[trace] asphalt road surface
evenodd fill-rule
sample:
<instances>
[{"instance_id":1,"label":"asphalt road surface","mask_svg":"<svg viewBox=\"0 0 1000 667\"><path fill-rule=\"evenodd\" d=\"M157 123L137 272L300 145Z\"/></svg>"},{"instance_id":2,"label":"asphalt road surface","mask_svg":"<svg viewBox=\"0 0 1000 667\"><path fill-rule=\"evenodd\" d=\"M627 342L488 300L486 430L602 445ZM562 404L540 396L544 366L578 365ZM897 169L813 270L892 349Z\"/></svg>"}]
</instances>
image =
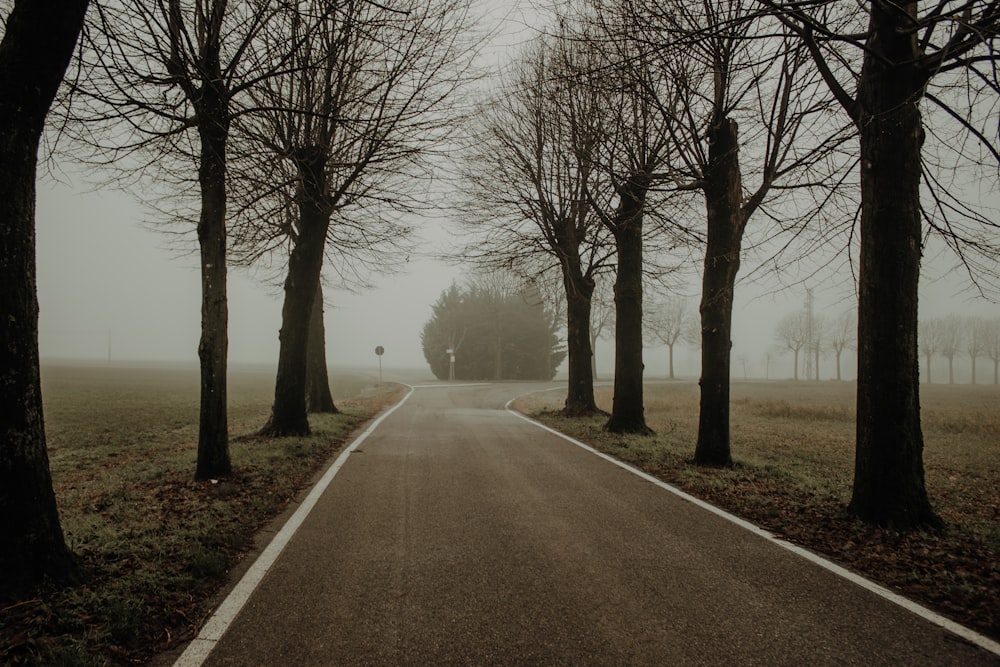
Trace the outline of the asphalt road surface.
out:
<instances>
[{"instance_id":1,"label":"asphalt road surface","mask_svg":"<svg viewBox=\"0 0 1000 667\"><path fill-rule=\"evenodd\" d=\"M504 410L506 400L531 388L523 385L419 387L353 451L219 641L201 642L209 665L998 665L1000 658L792 552Z\"/></svg>"}]
</instances>

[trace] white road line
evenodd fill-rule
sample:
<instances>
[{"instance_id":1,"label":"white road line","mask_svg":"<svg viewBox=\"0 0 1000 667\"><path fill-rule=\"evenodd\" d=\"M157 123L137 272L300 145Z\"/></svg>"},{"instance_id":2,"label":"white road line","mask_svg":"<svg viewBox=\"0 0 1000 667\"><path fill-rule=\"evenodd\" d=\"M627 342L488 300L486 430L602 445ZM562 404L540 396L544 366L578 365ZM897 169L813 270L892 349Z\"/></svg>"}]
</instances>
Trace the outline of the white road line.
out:
<instances>
[{"instance_id":1,"label":"white road line","mask_svg":"<svg viewBox=\"0 0 1000 667\"><path fill-rule=\"evenodd\" d=\"M362 444L377 427L412 395L413 387L408 387L409 391L399 402L379 417L344 450L306 497L302 503L283 526L208 620L196 637L174 663L174 667L200 667L258 586L353 451Z\"/></svg>"},{"instance_id":2,"label":"white road line","mask_svg":"<svg viewBox=\"0 0 1000 667\"><path fill-rule=\"evenodd\" d=\"M451 384L444 382L440 383L412 385L411 388L446 388L469 387L488 386L492 383L477 383L455 384Z\"/></svg>"},{"instance_id":3,"label":"white road line","mask_svg":"<svg viewBox=\"0 0 1000 667\"><path fill-rule=\"evenodd\" d=\"M1000 655L1000 643L978 633L879 585L847 569L801 547L776 537L772 533L693 496L645 472L514 410L510 406L517 399L512 399L504 406L508 412L630 472L647 481L658 486L783 548L887 600L993 654Z\"/></svg>"}]
</instances>

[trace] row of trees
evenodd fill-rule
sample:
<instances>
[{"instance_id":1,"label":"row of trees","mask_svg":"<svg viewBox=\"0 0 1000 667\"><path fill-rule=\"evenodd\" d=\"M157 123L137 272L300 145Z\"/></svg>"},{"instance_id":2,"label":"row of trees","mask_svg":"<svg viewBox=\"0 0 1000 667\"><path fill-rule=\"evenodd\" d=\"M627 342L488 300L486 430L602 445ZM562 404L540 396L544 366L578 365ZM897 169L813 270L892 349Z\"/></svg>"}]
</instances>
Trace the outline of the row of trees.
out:
<instances>
[{"instance_id":1,"label":"row of trees","mask_svg":"<svg viewBox=\"0 0 1000 667\"><path fill-rule=\"evenodd\" d=\"M196 479L218 478L231 474L227 423L228 265L234 263L282 267L285 276L278 368L271 416L261 433L275 436L308 433L307 406L335 411L326 379L321 280L324 265L345 282L378 265L407 238L401 217L423 207L434 152L454 129L455 94L469 79L475 41L466 0L401 0L390 5L364 0L296 0L292 2L205 0L18 0L10 10L5 2L0 47L0 231L3 301L0 472L0 598L23 591L45 576L63 578L72 573L72 559L63 542L48 472L38 376L36 291L34 281L34 189L37 155L46 116L59 131L51 144L115 177L119 185L139 185L147 203L158 204L166 219L197 238L202 280L201 403ZM56 106L52 104L68 66L73 68Z\"/></svg>"},{"instance_id":2,"label":"row of trees","mask_svg":"<svg viewBox=\"0 0 1000 667\"><path fill-rule=\"evenodd\" d=\"M970 359L971 384L976 384L977 380L976 368L978 359L984 358L993 362L993 384L1000 384L1000 318L988 318L980 316L960 316L952 314L946 316L921 320L919 332L920 351L926 362L924 366L928 383L932 383L932 359L937 355L948 361L948 382L954 385L954 361L957 356L966 356Z\"/></svg>"},{"instance_id":3,"label":"row of trees","mask_svg":"<svg viewBox=\"0 0 1000 667\"><path fill-rule=\"evenodd\" d=\"M657 272L649 256L693 254L703 260L700 314L701 404L695 462L730 466L729 390L734 284L747 248L777 247L770 263L796 262L810 270L830 260L815 253L833 245L849 250L858 281L858 399L856 461L851 511L864 520L898 526L939 525L924 488L919 402L917 295L921 256L930 231L954 249L973 279L981 278L1000 252L988 214L970 204L957 175L993 179L1000 152L992 142L991 115L997 92L995 40L1000 28L992 1L942 2L922 9L917 2L813 3L737 0L701 3L596 0L563 7L547 34L527 48L494 95L482 102L464 173L469 204L462 214L474 237L465 254L480 264L518 267L527 275L558 271L567 299L568 415L594 411L591 338L585 334L597 275L614 271L616 363L613 409L605 428L617 432L648 433L642 410L642 274ZM921 207L921 185L930 197Z\"/></svg>"},{"instance_id":4,"label":"row of trees","mask_svg":"<svg viewBox=\"0 0 1000 667\"><path fill-rule=\"evenodd\" d=\"M842 368L841 361L844 350L856 349L857 322L854 311L848 311L831 320L815 315L810 311L801 311L786 315L777 323L774 332L775 341L779 348L793 353L793 378L798 381L800 365L799 360L801 352L811 363L805 365L805 379L819 379L820 358L822 354L828 352L833 355L837 381L842 379Z\"/></svg>"},{"instance_id":5,"label":"row of trees","mask_svg":"<svg viewBox=\"0 0 1000 667\"><path fill-rule=\"evenodd\" d=\"M985 358L993 363L993 384L1000 382L1000 318L989 318L981 316L960 316L951 314L941 317L920 319L918 334L919 349L924 362L923 367L927 383L933 383L932 362L936 356L948 361L948 384L955 384L954 364L956 357L967 357L970 362L970 383L977 384L977 361ZM837 381L841 379L841 357L844 349L856 349L856 324L853 312L845 312L834 320L812 315L806 310L785 315L777 324L774 331L775 341L780 348L793 354L794 379L799 380L799 354L811 355L815 361L815 366L803 373L807 379L819 377L819 362L821 354L828 353L834 357Z\"/></svg>"},{"instance_id":6,"label":"row of trees","mask_svg":"<svg viewBox=\"0 0 1000 667\"><path fill-rule=\"evenodd\" d=\"M557 313L546 305L537 286L524 287L504 276L494 276L488 280L481 277L463 288L453 285L442 293L432 308L432 316L423 329L421 336L423 353L435 376L443 380L551 380L566 355L560 344L558 333L560 326Z\"/></svg>"}]
</instances>

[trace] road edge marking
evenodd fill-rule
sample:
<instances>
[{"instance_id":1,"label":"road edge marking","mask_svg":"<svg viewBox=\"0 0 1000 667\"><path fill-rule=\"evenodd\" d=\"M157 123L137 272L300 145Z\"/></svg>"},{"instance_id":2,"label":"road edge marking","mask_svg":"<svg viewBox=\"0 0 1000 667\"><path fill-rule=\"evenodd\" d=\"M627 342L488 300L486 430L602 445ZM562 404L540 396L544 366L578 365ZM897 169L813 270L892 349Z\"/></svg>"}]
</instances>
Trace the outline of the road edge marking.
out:
<instances>
[{"instance_id":1,"label":"road edge marking","mask_svg":"<svg viewBox=\"0 0 1000 667\"><path fill-rule=\"evenodd\" d=\"M278 558L351 454L366 440L382 422L407 401L414 391L414 387L401 383L410 390L402 399L374 420L348 447L344 449L311 490L303 501L275 535L223 601L204 624L199 632L173 664L176 667L200 667L207 658Z\"/></svg>"},{"instance_id":2,"label":"road edge marking","mask_svg":"<svg viewBox=\"0 0 1000 667\"><path fill-rule=\"evenodd\" d=\"M817 565L884 599L993 654L1000 656L1000 643L927 608L807 549L777 537L772 533L754 524L694 496L637 468L511 408L511 404L521 396L509 400L505 406L507 412L595 455L685 500Z\"/></svg>"}]
</instances>

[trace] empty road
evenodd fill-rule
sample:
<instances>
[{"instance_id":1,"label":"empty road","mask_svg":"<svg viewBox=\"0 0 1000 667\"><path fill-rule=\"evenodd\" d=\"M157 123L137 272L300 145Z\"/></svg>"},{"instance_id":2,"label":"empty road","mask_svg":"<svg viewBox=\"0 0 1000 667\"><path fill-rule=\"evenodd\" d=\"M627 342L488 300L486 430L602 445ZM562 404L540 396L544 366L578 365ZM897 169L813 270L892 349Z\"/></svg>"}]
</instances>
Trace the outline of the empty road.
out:
<instances>
[{"instance_id":1,"label":"empty road","mask_svg":"<svg viewBox=\"0 0 1000 667\"><path fill-rule=\"evenodd\" d=\"M495 385L419 387L353 451L221 638L200 640L178 663L217 665L998 665L1000 658L792 552L504 410L507 399L536 387L499 383Z\"/></svg>"}]
</instances>

